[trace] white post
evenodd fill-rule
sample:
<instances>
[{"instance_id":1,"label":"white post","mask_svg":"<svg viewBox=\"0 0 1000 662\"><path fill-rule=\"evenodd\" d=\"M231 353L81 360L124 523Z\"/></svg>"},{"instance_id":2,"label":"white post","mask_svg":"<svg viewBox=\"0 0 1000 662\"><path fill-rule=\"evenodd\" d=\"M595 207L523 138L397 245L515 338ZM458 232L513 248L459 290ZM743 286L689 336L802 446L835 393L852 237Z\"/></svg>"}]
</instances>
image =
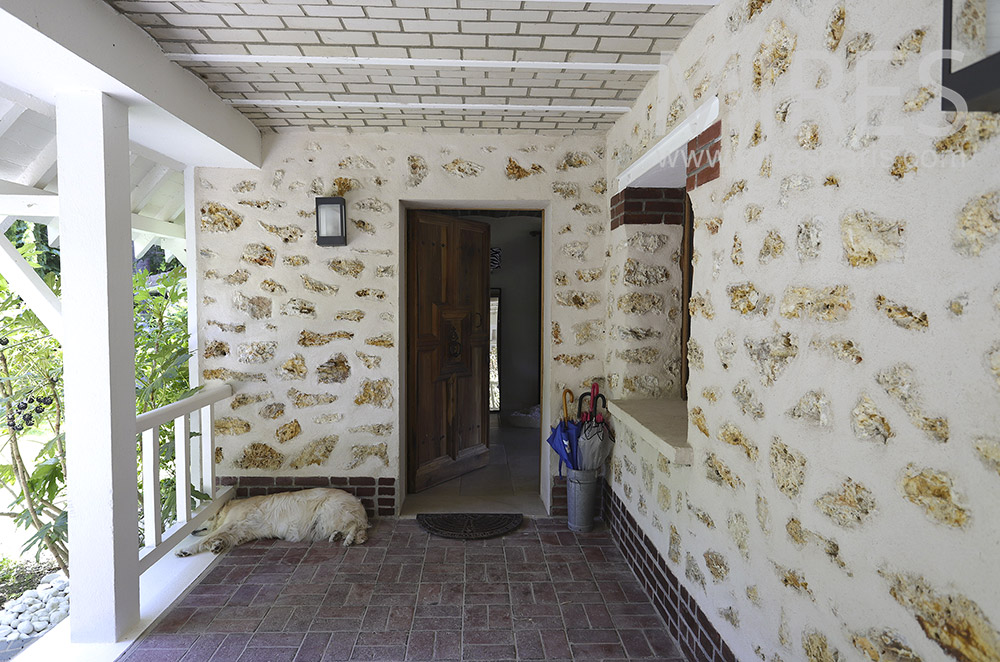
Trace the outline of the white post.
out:
<instances>
[{"instance_id":1,"label":"white post","mask_svg":"<svg viewBox=\"0 0 1000 662\"><path fill-rule=\"evenodd\" d=\"M188 324L189 368L189 384L192 389L201 384L200 361L199 307L200 303L198 278L199 256L197 245L197 234L200 216L195 195L195 166L188 166L183 170L185 237L188 259L185 265L187 272ZM208 454L206 450L205 429L202 412L197 412L191 416L191 432L195 433L191 445L191 471L196 483L203 492L213 496L213 490L206 488L203 477L209 466L204 464ZM214 448L211 461L214 462Z\"/></svg>"},{"instance_id":2,"label":"white post","mask_svg":"<svg viewBox=\"0 0 1000 662\"><path fill-rule=\"evenodd\" d=\"M143 507L144 541L146 547L156 547L162 542L161 521L160 476L159 467L159 425L141 433L143 489L142 493Z\"/></svg>"},{"instance_id":3,"label":"white post","mask_svg":"<svg viewBox=\"0 0 1000 662\"><path fill-rule=\"evenodd\" d=\"M191 518L191 460L190 427L191 415L186 414L175 419L174 426L175 437L174 441L175 451L175 477L176 499L177 521L187 523Z\"/></svg>"},{"instance_id":4,"label":"white post","mask_svg":"<svg viewBox=\"0 0 1000 662\"><path fill-rule=\"evenodd\" d=\"M128 111L125 105L100 92L89 90L59 94L57 101L58 168L62 239L62 302L64 327L70 331L63 338L67 433L70 566L73 584L72 597L71 638L78 642L115 642L139 622L137 508L135 382L131 266Z\"/></svg>"}]
</instances>

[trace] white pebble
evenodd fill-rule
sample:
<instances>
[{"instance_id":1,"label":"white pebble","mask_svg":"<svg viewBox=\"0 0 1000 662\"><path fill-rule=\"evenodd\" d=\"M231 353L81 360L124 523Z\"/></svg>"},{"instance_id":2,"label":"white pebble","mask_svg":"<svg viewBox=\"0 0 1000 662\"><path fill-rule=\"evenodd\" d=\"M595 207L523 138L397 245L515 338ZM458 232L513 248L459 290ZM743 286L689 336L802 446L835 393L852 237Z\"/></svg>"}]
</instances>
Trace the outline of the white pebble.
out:
<instances>
[{"instance_id":1,"label":"white pebble","mask_svg":"<svg viewBox=\"0 0 1000 662\"><path fill-rule=\"evenodd\" d=\"M16 614L8 610L4 610L0 612L0 624L5 626L11 624L16 618Z\"/></svg>"},{"instance_id":2,"label":"white pebble","mask_svg":"<svg viewBox=\"0 0 1000 662\"><path fill-rule=\"evenodd\" d=\"M30 621L23 621L18 624L17 629L21 634L29 635L34 631L34 627Z\"/></svg>"},{"instance_id":3,"label":"white pebble","mask_svg":"<svg viewBox=\"0 0 1000 662\"><path fill-rule=\"evenodd\" d=\"M16 602L6 608L13 613L19 613L24 612L27 608L27 606L20 602Z\"/></svg>"},{"instance_id":4,"label":"white pebble","mask_svg":"<svg viewBox=\"0 0 1000 662\"><path fill-rule=\"evenodd\" d=\"M68 616L68 611L58 610L52 612L49 616L49 622L51 625L55 625L63 620Z\"/></svg>"},{"instance_id":5,"label":"white pebble","mask_svg":"<svg viewBox=\"0 0 1000 662\"><path fill-rule=\"evenodd\" d=\"M8 625L2 625L0 628L0 638L5 637L14 630Z\"/></svg>"},{"instance_id":6,"label":"white pebble","mask_svg":"<svg viewBox=\"0 0 1000 662\"><path fill-rule=\"evenodd\" d=\"M21 638L21 636L19 632L14 631L6 636L5 641L9 642L17 640Z\"/></svg>"},{"instance_id":7,"label":"white pebble","mask_svg":"<svg viewBox=\"0 0 1000 662\"><path fill-rule=\"evenodd\" d=\"M21 595L22 599L29 598L37 598L38 596L38 591L36 590L27 590Z\"/></svg>"}]
</instances>

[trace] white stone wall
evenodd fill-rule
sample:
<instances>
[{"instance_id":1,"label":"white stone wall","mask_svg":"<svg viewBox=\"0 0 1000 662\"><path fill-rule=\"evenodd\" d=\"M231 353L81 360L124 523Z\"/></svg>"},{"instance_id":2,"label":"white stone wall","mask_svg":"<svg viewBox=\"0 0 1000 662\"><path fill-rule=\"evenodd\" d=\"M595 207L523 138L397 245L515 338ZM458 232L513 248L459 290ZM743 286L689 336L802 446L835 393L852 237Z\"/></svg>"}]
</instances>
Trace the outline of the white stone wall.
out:
<instances>
[{"instance_id":1,"label":"white stone wall","mask_svg":"<svg viewBox=\"0 0 1000 662\"><path fill-rule=\"evenodd\" d=\"M575 389L604 374L602 337L577 339L573 326L604 315L608 213L604 199L603 137L559 138L405 134L358 135L321 131L271 135L266 143L266 160L261 170L205 169L197 171L197 203L202 212L196 267L201 281L199 366L206 381L221 379L234 383L236 396L216 407L218 473L226 475L400 476L403 345L402 201L462 208L503 208L506 202L545 210L546 352L553 360L545 369L545 388L556 404L563 384ZM348 247L318 247L315 243L314 197L343 194L349 215ZM553 282L558 273L566 274L565 286Z\"/></svg>"},{"instance_id":2,"label":"white stone wall","mask_svg":"<svg viewBox=\"0 0 1000 662\"><path fill-rule=\"evenodd\" d=\"M649 85L640 104L609 133L609 181L674 124L712 95L720 97L723 141L721 178L693 192L696 261L693 288L689 438L695 452L694 467L675 467L621 427L612 466L613 486L741 660L1000 660L1000 571L996 562L1000 531L995 508L1000 499L1000 124L998 116L949 117L940 111L940 89L923 76L938 76L934 53L941 44L941 7L937 1L725 0L696 26L672 59L672 70Z\"/></svg>"}]
</instances>

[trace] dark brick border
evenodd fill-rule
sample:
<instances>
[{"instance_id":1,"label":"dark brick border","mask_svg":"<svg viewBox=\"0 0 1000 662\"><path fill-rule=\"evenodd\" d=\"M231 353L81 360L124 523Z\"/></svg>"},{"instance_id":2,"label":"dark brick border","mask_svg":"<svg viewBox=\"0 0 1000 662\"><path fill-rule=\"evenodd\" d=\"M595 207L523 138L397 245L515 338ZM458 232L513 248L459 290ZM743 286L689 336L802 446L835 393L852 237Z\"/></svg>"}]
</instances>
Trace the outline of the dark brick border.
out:
<instances>
[{"instance_id":1,"label":"dark brick border","mask_svg":"<svg viewBox=\"0 0 1000 662\"><path fill-rule=\"evenodd\" d=\"M684 221L685 190L681 188L626 188L611 199L611 229L613 230L622 225L640 225L659 224L682 225Z\"/></svg>"},{"instance_id":2,"label":"dark brick border","mask_svg":"<svg viewBox=\"0 0 1000 662\"><path fill-rule=\"evenodd\" d=\"M686 188L689 192L702 185L719 178L720 174L721 146L721 120L715 123L688 143L687 168L687 177Z\"/></svg>"},{"instance_id":3,"label":"dark brick border","mask_svg":"<svg viewBox=\"0 0 1000 662\"><path fill-rule=\"evenodd\" d=\"M668 633L678 642L690 662L739 662L691 595L675 576L666 562L607 482L603 486L603 518L611 534L612 539L623 554L652 602L667 624Z\"/></svg>"},{"instance_id":4,"label":"dark brick border","mask_svg":"<svg viewBox=\"0 0 1000 662\"><path fill-rule=\"evenodd\" d=\"M361 500L369 517L380 516L394 516L398 514L396 494L396 479L389 477L374 478L370 477L281 476L275 477L253 476L225 476L216 478L219 485L235 486L237 498L284 492L316 487L333 487L349 492Z\"/></svg>"},{"instance_id":5,"label":"dark brick border","mask_svg":"<svg viewBox=\"0 0 1000 662\"><path fill-rule=\"evenodd\" d=\"M568 517L568 506L567 495L566 478L559 476L552 476L551 499L550 517Z\"/></svg>"}]
</instances>

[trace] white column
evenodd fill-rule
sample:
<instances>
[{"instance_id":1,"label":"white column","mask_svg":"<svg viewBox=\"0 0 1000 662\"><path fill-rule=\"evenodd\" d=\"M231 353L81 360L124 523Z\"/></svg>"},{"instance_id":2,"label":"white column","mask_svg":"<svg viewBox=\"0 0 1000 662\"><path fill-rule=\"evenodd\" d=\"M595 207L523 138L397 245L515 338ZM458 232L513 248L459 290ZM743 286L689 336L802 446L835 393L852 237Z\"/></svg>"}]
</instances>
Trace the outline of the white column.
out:
<instances>
[{"instance_id":1,"label":"white column","mask_svg":"<svg viewBox=\"0 0 1000 662\"><path fill-rule=\"evenodd\" d=\"M96 90L60 94L57 100L58 169L61 217L62 304L65 332L63 340L67 436L70 555L72 586L71 638L78 642L115 642L139 621L134 347L132 300L128 110L125 105Z\"/></svg>"},{"instance_id":2,"label":"white column","mask_svg":"<svg viewBox=\"0 0 1000 662\"><path fill-rule=\"evenodd\" d=\"M191 389L201 385L200 358L199 310L200 302L198 277L199 259L197 236L200 216L195 193L195 166L188 166L183 170L185 237L188 259L185 265L187 273L188 329L188 344L191 355L189 359L189 382ZM212 495L212 490L206 489L202 478L208 467L203 464L206 454L204 449L210 446L201 433L204 428L202 421L204 417L198 412L191 416L191 432L198 433L191 441L191 473L196 485L205 492Z\"/></svg>"}]
</instances>

